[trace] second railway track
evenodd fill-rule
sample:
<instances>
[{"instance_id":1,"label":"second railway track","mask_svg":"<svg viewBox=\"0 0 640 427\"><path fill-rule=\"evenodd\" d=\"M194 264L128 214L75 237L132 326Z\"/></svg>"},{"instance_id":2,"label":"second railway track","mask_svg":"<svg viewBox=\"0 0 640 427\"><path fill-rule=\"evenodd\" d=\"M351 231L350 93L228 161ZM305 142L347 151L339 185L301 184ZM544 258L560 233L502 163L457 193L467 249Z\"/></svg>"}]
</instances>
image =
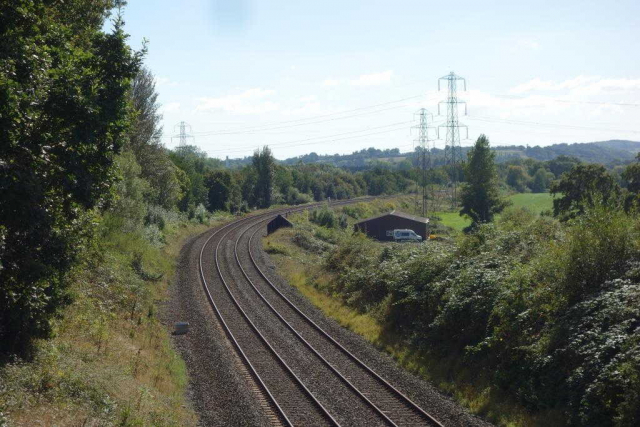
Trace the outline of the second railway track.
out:
<instances>
[{"instance_id":1,"label":"second railway track","mask_svg":"<svg viewBox=\"0 0 640 427\"><path fill-rule=\"evenodd\" d=\"M235 221L216 230L203 245L200 254L200 272L206 294L229 338L264 395L274 422L289 425L443 425L375 372L315 323L279 291L262 271L251 250L256 237L267 221L279 213L310 208L308 207L273 211Z\"/></svg>"}]
</instances>

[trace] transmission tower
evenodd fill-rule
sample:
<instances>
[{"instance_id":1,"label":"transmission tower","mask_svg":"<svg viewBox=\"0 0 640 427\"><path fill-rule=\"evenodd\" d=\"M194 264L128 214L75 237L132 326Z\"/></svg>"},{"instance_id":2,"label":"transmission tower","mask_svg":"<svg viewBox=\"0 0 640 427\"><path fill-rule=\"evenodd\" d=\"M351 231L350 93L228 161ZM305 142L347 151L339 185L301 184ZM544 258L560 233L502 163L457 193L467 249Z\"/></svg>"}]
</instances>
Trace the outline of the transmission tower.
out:
<instances>
[{"instance_id":1,"label":"transmission tower","mask_svg":"<svg viewBox=\"0 0 640 427\"><path fill-rule=\"evenodd\" d=\"M179 142L178 146L183 147L187 145L187 141L190 137L195 144L195 137L190 134L192 130L191 126L187 123L182 121L174 126L174 133L176 130L176 128L179 128L179 133L171 137L172 143L174 138L178 138ZM187 133L187 128L189 129L189 133Z\"/></svg>"},{"instance_id":2,"label":"transmission tower","mask_svg":"<svg viewBox=\"0 0 640 427\"><path fill-rule=\"evenodd\" d=\"M448 96L445 101L441 101L438 105L438 113L440 116L440 108L441 104L447 104L447 117L446 122L438 127L438 136L440 139L439 130L442 127L446 127L446 131L444 159L445 165L449 170L450 178L452 186L452 205L455 209L457 202L457 192L458 182L460 178L460 167L463 162L460 138L460 127L466 128L466 136L468 140L468 130L467 126L459 123L458 118L458 104L464 104L465 108L465 116L467 113L467 107L466 102L458 100L457 95L457 82L462 81L464 85L464 89L466 92L466 80L452 72L447 75L438 79L438 90L440 90L440 82L443 80L447 81L448 91Z\"/></svg>"},{"instance_id":3,"label":"transmission tower","mask_svg":"<svg viewBox=\"0 0 640 427\"><path fill-rule=\"evenodd\" d=\"M421 172L420 175L422 198L422 217L426 216L427 210L427 206L426 202L427 196L426 192L427 180L427 171L431 166L431 148L429 136L429 129L435 129L427 123L429 120L433 121L433 115L424 108L422 108L415 113L419 116L419 125L413 127L419 129L419 136L415 141L420 148L418 163Z\"/></svg>"}]
</instances>

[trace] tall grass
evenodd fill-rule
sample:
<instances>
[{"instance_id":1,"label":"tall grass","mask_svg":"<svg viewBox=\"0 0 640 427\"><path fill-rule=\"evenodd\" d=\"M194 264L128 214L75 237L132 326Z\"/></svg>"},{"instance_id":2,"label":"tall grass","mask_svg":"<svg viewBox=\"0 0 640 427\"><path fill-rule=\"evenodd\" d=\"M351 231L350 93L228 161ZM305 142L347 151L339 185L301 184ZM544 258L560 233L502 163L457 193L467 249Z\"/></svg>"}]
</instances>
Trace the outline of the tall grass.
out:
<instances>
[{"instance_id":1,"label":"tall grass","mask_svg":"<svg viewBox=\"0 0 640 427\"><path fill-rule=\"evenodd\" d=\"M13 360L0 368L0 426L4 417L14 425L72 425L171 426L196 425L196 417L184 398L188 380L185 364L172 347L168 332L158 317L158 301L166 300L168 287L173 280L177 258L185 237L205 230L209 225L192 224L182 221L165 225L166 244L161 247L148 239L143 228L127 234L120 232L117 218L105 218L98 238L82 264L73 272L73 302L63 316L54 322L54 339L38 342L34 361Z\"/></svg>"}]
</instances>

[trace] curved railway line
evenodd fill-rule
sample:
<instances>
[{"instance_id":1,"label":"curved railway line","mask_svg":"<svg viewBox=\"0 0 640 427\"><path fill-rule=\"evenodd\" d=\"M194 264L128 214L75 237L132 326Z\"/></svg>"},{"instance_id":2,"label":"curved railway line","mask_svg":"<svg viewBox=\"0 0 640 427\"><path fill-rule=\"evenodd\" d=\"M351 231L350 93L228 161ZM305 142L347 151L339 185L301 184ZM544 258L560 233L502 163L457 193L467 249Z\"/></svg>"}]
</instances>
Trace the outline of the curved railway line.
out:
<instances>
[{"instance_id":1,"label":"curved railway line","mask_svg":"<svg viewBox=\"0 0 640 427\"><path fill-rule=\"evenodd\" d=\"M252 250L255 236L265 229L266 222L278 214L312 208L317 204L298 208L281 209L236 220L215 230L202 246L199 259L200 276L205 293L226 334L262 394L261 402L273 424L288 425L340 425L443 426L437 420L374 371L306 315L272 283L260 267ZM334 202L333 206L352 202Z\"/></svg>"}]
</instances>

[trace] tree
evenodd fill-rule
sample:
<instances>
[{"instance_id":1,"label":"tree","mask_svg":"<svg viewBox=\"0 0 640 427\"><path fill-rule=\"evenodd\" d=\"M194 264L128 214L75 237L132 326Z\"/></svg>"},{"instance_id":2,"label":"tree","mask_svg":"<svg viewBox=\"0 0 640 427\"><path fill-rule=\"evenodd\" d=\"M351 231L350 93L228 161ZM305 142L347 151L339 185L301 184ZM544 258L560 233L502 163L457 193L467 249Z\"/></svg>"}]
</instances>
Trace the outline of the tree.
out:
<instances>
[{"instance_id":1,"label":"tree","mask_svg":"<svg viewBox=\"0 0 640 427\"><path fill-rule=\"evenodd\" d=\"M640 152L636 158L638 161L629 165L622 174L622 179L626 182L626 186L628 193L625 198L624 205L626 211L640 207Z\"/></svg>"},{"instance_id":2,"label":"tree","mask_svg":"<svg viewBox=\"0 0 640 427\"><path fill-rule=\"evenodd\" d=\"M173 208L183 196L178 177L178 169L168 156L167 151L161 143L162 130L161 123L162 115L158 113L160 106L157 101L158 94L155 90L155 79L152 73L146 68L142 68L133 79L130 95L133 112L132 124L128 132L128 146L136 156L137 163L142 167L141 174L150 184L150 190L146 196L148 203L159 205L167 209Z\"/></svg>"},{"instance_id":3,"label":"tree","mask_svg":"<svg viewBox=\"0 0 640 427\"><path fill-rule=\"evenodd\" d=\"M554 216L560 217L561 220L568 220L584 213L585 209L593 206L597 203L617 203L620 193L620 188L613 178L602 165L590 164L577 164L568 172L564 173L558 181L553 182L550 188L551 195L562 194L562 197L556 197L553 202Z\"/></svg>"},{"instance_id":4,"label":"tree","mask_svg":"<svg viewBox=\"0 0 640 427\"><path fill-rule=\"evenodd\" d=\"M272 202L272 195L274 183L274 177L275 161L269 148L266 146L261 150L257 150L254 154L252 160L252 165L255 171L256 176L256 180L254 188L256 204L260 208L266 208L270 206Z\"/></svg>"},{"instance_id":5,"label":"tree","mask_svg":"<svg viewBox=\"0 0 640 427\"><path fill-rule=\"evenodd\" d=\"M507 206L507 202L501 197L498 189L496 168L494 160L495 153L490 150L489 141L485 135L481 135L476 142L474 147L468 152L468 161L465 167L466 182L461 187L461 198L462 208L459 215L465 215L471 218L473 228L481 223L491 222L495 214L500 212Z\"/></svg>"},{"instance_id":6,"label":"tree","mask_svg":"<svg viewBox=\"0 0 640 427\"><path fill-rule=\"evenodd\" d=\"M114 179L113 166L114 156L120 151L129 122L128 93L131 81L139 68L143 52L135 53L128 47L120 13L115 17L113 33L104 33L102 29L112 1L77 0L70 2L36 2L17 0L0 3L0 149L0 233L3 240L0 257L0 352L26 352L33 337L46 337L50 330L49 320L68 300L65 276L80 252L92 219L93 209L104 205Z\"/></svg>"},{"instance_id":7,"label":"tree","mask_svg":"<svg viewBox=\"0 0 640 427\"><path fill-rule=\"evenodd\" d=\"M553 173L556 178L558 178L564 173L569 171L576 165L582 163L579 159L573 156L560 155L553 159L548 161L547 163L549 170Z\"/></svg>"},{"instance_id":8,"label":"tree","mask_svg":"<svg viewBox=\"0 0 640 427\"><path fill-rule=\"evenodd\" d=\"M530 179L525 170L522 166L510 165L507 171L506 183L514 189L519 192L526 192L527 184Z\"/></svg>"},{"instance_id":9,"label":"tree","mask_svg":"<svg viewBox=\"0 0 640 427\"><path fill-rule=\"evenodd\" d=\"M239 193L239 190L231 172L223 170L216 170L214 171L208 172L205 178L205 185L208 189L208 208L210 211L221 210L231 210L232 199L235 193Z\"/></svg>"},{"instance_id":10,"label":"tree","mask_svg":"<svg viewBox=\"0 0 640 427\"><path fill-rule=\"evenodd\" d=\"M537 193L541 193L546 192L552 179L553 179L554 175L542 167L537 169L532 179L531 188L532 192Z\"/></svg>"}]
</instances>

